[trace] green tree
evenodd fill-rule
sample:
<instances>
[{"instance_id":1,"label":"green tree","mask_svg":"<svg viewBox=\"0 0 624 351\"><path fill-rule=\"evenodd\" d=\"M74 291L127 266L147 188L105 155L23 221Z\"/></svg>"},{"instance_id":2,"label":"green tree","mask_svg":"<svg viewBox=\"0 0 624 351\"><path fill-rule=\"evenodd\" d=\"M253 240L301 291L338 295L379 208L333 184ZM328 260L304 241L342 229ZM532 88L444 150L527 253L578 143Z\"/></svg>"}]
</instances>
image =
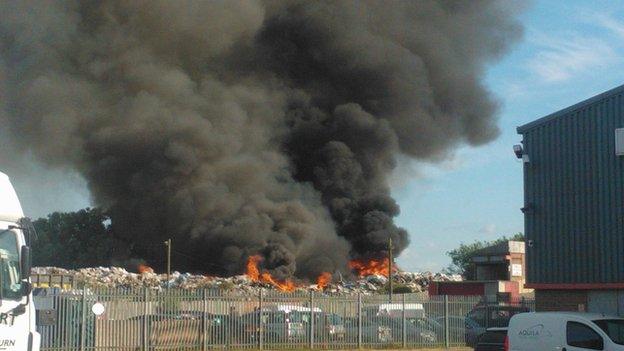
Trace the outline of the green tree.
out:
<instances>
[{"instance_id":1,"label":"green tree","mask_svg":"<svg viewBox=\"0 0 624 351\"><path fill-rule=\"evenodd\" d=\"M39 238L33 244L33 265L38 266L54 266L72 269L77 268L102 265L109 265L112 257L121 245L114 237L108 216L99 209L86 208L75 212L64 213L56 212L49 215L45 218L40 218L33 222Z\"/></svg>"},{"instance_id":2,"label":"green tree","mask_svg":"<svg viewBox=\"0 0 624 351\"><path fill-rule=\"evenodd\" d=\"M461 243L459 247L446 253L451 258L452 262L450 266L445 269L446 273L457 274L461 274L463 277L468 279L473 278L474 274L471 259L474 256L475 252L486 247L498 244L509 240L518 241L524 241L524 233L517 233L510 237L502 236L504 237L491 241L477 241L467 244Z\"/></svg>"}]
</instances>

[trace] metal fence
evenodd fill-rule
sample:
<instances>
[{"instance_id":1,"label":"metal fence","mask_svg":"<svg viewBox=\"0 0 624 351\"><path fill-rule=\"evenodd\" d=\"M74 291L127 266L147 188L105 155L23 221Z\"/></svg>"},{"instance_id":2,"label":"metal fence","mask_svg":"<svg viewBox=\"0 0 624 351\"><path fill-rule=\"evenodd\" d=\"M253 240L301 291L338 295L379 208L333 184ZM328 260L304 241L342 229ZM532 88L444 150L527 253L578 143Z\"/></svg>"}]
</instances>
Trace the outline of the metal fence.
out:
<instances>
[{"instance_id":1,"label":"metal fence","mask_svg":"<svg viewBox=\"0 0 624 351\"><path fill-rule=\"evenodd\" d=\"M395 295L391 303L387 296L375 295L332 296L318 292L285 294L273 291L246 294L224 291L171 289L166 291L105 289L101 290L86 289L66 291L55 289L40 289L34 297L37 313L37 327L42 336L42 351L89 350L147 351L164 350L255 349L317 348L321 349L402 347L407 348L470 345L487 326L498 326L508 321L510 315L519 311L533 310L533 301L523 300L510 303L489 302L482 296L428 296L424 294ZM94 304L102 304L106 311L97 317L92 311Z\"/></svg>"}]
</instances>

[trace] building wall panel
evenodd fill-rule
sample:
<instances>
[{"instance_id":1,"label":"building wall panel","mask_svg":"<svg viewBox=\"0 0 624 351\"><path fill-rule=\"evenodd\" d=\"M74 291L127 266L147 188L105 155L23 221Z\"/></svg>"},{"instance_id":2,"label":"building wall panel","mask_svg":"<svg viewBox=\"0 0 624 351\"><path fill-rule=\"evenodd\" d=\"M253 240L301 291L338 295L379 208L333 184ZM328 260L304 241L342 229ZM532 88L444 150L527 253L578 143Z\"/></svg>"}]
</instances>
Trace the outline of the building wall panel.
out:
<instances>
[{"instance_id":1,"label":"building wall panel","mask_svg":"<svg viewBox=\"0 0 624 351\"><path fill-rule=\"evenodd\" d=\"M526 249L527 269L527 284L566 283L624 283L624 156L615 156L615 129L624 127L623 86L519 128L518 132L523 135L523 146L531 161L524 164L525 204L525 232L527 239L534 243Z\"/></svg>"},{"instance_id":2,"label":"building wall panel","mask_svg":"<svg viewBox=\"0 0 624 351\"><path fill-rule=\"evenodd\" d=\"M536 304L536 312L561 311L565 311L574 312L579 311L583 312L587 311L587 292L583 291L557 290L536 290L535 294Z\"/></svg>"}]
</instances>

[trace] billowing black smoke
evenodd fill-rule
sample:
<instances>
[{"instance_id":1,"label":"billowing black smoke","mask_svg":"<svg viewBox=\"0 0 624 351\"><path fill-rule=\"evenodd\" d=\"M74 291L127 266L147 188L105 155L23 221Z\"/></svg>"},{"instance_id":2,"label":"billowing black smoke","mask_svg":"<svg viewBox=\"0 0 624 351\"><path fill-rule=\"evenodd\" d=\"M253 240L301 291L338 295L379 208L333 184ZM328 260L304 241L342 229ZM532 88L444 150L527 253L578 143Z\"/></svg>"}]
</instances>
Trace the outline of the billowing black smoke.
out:
<instances>
[{"instance_id":1,"label":"billowing black smoke","mask_svg":"<svg viewBox=\"0 0 624 351\"><path fill-rule=\"evenodd\" d=\"M121 257L137 257L159 266L163 240L173 237L176 268L220 274L240 273L248 256L261 253L264 267L280 277L312 277L323 271L346 271L347 259L385 255L387 239L392 238L399 253L409 243L406 231L392 223L400 209L390 195L387 179L400 153L422 160L441 160L458 144L481 144L496 137L496 104L481 82L486 64L504 53L522 32L509 5L496 1L329 1L137 1L0 2L0 97L2 126L9 127L15 144L34 153L45 165L77 169L87 180L95 203L111 211L115 233L130 244Z\"/></svg>"}]
</instances>

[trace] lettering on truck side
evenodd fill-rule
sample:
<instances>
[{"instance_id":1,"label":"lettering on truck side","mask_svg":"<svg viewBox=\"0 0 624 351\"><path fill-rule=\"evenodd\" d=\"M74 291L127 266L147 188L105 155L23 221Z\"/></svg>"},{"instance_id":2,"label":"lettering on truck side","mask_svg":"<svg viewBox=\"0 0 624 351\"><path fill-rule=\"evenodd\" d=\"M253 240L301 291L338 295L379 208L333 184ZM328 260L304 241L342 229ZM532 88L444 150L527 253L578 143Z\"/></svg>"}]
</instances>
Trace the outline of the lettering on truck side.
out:
<instances>
[{"instance_id":1,"label":"lettering on truck side","mask_svg":"<svg viewBox=\"0 0 624 351\"><path fill-rule=\"evenodd\" d=\"M16 343L15 339L1 339L0 342L0 350L5 350L9 348L10 347L14 347Z\"/></svg>"},{"instance_id":2,"label":"lettering on truck side","mask_svg":"<svg viewBox=\"0 0 624 351\"><path fill-rule=\"evenodd\" d=\"M552 337L552 333L546 329L545 328L543 324L537 324L530 327L520 330L518 333L519 337L525 339L535 339L541 337Z\"/></svg>"},{"instance_id":3,"label":"lettering on truck side","mask_svg":"<svg viewBox=\"0 0 624 351\"><path fill-rule=\"evenodd\" d=\"M7 313L0 313L0 324L3 324L8 326L12 326L14 325L15 315ZM1 342L0 345L1 346L2 346Z\"/></svg>"}]
</instances>

